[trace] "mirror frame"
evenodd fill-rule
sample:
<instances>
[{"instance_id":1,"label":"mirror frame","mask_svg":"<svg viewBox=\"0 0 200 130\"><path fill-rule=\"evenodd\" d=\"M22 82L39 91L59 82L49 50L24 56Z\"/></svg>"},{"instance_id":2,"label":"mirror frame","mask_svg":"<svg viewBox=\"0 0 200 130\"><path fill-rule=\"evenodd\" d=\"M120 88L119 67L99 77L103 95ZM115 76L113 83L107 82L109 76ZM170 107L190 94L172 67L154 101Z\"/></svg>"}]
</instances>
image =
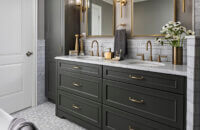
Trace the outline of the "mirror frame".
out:
<instances>
[{"instance_id":1,"label":"mirror frame","mask_svg":"<svg viewBox=\"0 0 200 130\"><path fill-rule=\"evenodd\" d=\"M134 22L134 18L133 14L134 16L133 11L134 8L133 5L134 0L131 0L131 37L154 37L165 36L162 34L151 34L147 35L149 34L144 35L140 34L142 35L134 35L134 27L133 20ZM174 22L176 22L176 0L172 0L174 1Z\"/></svg>"},{"instance_id":2,"label":"mirror frame","mask_svg":"<svg viewBox=\"0 0 200 130\"><path fill-rule=\"evenodd\" d=\"M115 25L116 11L116 0L113 0L113 13L112 22L113 20L112 29L112 34L110 35L88 35L88 0L86 0L86 37L114 37L115 33Z\"/></svg>"}]
</instances>

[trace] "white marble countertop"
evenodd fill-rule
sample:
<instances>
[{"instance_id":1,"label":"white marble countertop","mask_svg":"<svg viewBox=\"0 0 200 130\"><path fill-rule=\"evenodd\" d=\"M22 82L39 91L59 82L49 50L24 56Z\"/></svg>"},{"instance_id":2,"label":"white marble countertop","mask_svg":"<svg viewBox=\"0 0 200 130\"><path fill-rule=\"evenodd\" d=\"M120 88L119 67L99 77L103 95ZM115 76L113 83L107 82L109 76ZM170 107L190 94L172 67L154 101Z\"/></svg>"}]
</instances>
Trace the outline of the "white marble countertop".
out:
<instances>
[{"instance_id":1,"label":"white marble countertop","mask_svg":"<svg viewBox=\"0 0 200 130\"><path fill-rule=\"evenodd\" d=\"M59 57L55 57L55 59L71 61L86 63L93 64L109 66L116 67L131 69L142 70L146 71L162 73L166 74L170 74L183 76L187 76L187 66L185 65L174 65L170 62L160 62L162 63L154 62L144 61L133 59L127 59L120 61L103 60L105 59L100 57L84 56L57 56Z\"/></svg>"}]
</instances>

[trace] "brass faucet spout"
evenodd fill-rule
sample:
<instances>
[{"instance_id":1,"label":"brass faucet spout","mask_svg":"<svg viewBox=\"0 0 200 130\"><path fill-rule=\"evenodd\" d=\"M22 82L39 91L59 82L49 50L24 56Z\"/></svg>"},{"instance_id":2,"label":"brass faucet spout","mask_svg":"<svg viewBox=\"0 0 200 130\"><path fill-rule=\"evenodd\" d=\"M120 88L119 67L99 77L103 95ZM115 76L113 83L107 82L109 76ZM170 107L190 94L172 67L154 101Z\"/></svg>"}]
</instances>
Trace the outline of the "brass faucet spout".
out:
<instances>
[{"instance_id":1,"label":"brass faucet spout","mask_svg":"<svg viewBox=\"0 0 200 130\"><path fill-rule=\"evenodd\" d=\"M94 43L97 43L97 56L99 56L99 44L97 40L93 40L91 46L92 49L94 45Z\"/></svg>"},{"instance_id":2,"label":"brass faucet spout","mask_svg":"<svg viewBox=\"0 0 200 130\"><path fill-rule=\"evenodd\" d=\"M149 60L152 61L152 45L151 41L147 41L146 46L146 51L148 51L148 47L150 44L150 55Z\"/></svg>"}]
</instances>

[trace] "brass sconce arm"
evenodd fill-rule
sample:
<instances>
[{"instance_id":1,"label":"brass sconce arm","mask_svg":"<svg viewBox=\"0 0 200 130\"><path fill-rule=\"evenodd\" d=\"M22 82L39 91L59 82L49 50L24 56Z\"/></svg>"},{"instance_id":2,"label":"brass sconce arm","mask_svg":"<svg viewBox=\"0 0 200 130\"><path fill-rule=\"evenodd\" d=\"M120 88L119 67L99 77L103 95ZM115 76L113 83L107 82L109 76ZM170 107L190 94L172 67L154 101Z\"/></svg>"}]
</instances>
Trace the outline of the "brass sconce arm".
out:
<instances>
[{"instance_id":1,"label":"brass sconce arm","mask_svg":"<svg viewBox=\"0 0 200 130\"><path fill-rule=\"evenodd\" d=\"M85 3L84 0L76 0L76 6L80 6L80 21L83 21L83 14L81 14L85 12L87 7L84 6Z\"/></svg>"},{"instance_id":2,"label":"brass sconce arm","mask_svg":"<svg viewBox=\"0 0 200 130\"><path fill-rule=\"evenodd\" d=\"M121 19L123 17L122 12L122 7L127 5L127 0L117 0L117 2L120 2L120 6L121 14Z\"/></svg>"}]
</instances>

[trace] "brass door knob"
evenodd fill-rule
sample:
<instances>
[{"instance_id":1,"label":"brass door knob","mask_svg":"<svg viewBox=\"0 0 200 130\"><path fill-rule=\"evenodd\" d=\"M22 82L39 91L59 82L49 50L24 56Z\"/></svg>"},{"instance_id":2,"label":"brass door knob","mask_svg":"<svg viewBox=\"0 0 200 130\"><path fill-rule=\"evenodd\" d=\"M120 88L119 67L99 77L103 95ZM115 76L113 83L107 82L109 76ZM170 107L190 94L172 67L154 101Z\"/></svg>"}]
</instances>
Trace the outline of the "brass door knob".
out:
<instances>
[{"instance_id":1,"label":"brass door knob","mask_svg":"<svg viewBox=\"0 0 200 130\"><path fill-rule=\"evenodd\" d=\"M29 51L25 54L28 56L28 57L32 55L34 53Z\"/></svg>"}]
</instances>

